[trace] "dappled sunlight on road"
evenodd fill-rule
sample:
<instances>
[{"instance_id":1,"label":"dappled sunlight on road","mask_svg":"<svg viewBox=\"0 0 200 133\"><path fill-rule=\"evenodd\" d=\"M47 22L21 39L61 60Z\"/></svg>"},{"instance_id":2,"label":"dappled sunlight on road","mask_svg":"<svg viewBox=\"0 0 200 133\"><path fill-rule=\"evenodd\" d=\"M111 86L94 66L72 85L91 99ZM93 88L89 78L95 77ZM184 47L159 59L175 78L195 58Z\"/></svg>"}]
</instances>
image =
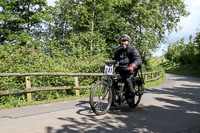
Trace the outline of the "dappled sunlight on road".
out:
<instances>
[{"instance_id":1,"label":"dappled sunlight on road","mask_svg":"<svg viewBox=\"0 0 200 133\"><path fill-rule=\"evenodd\" d=\"M165 86L161 85L157 87L148 88L142 99L141 103L138 108L133 109L128 107L128 105L121 105L117 107L112 107L109 112L105 115L97 116L92 112L88 106L89 103L82 101L77 105L81 108L77 113L77 115L81 115L83 117L81 119L68 116L64 118L58 118L59 120L67 122L63 126L62 124L61 128L55 129L52 127L47 127L47 133L75 132L109 132L113 133L124 132L131 132L152 133L159 132L157 133L182 132L200 132L200 100L200 82L188 80L185 78L179 78L176 80L172 77L173 80L167 80L164 84ZM182 84L182 80L184 80L185 84Z\"/></svg>"},{"instance_id":2,"label":"dappled sunlight on road","mask_svg":"<svg viewBox=\"0 0 200 133\"><path fill-rule=\"evenodd\" d=\"M88 132L95 133L128 133L132 132L137 133L200 133L200 79L175 75L171 75L169 74L166 81L162 84L154 87L146 88L146 92L143 96L141 102L137 108L131 108L127 105L121 105L116 107L112 107L107 114L98 116L91 111L89 103L89 98L48 104L5 110L0 110L0 114L1 132L32 133L80 133L84 133Z\"/></svg>"}]
</instances>

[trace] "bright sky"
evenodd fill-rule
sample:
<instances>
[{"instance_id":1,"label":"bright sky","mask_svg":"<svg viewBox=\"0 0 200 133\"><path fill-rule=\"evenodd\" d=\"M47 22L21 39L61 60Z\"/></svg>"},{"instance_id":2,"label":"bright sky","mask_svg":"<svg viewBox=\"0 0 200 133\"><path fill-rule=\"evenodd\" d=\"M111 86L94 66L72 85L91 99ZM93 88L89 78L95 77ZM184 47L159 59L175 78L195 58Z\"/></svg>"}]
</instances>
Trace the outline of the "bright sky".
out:
<instances>
[{"instance_id":1,"label":"bright sky","mask_svg":"<svg viewBox=\"0 0 200 133\"><path fill-rule=\"evenodd\" d=\"M54 6L56 4L54 2L57 0L47 0L48 5Z\"/></svg>"},{"instance_id":2,"label":"bright sky","mask_svg":"<svg viewBox=\"0 0 200 133\"><path fill-rule=\"evenodd\" d=\"M186 17L181 17L181 20L178 27L179 31L177 32L173 32L169 35L168 40L165 44L162 44L160 49L156 50L158 51L154 53L153 56L161 56L163 53L163 49L167 50L168 44L171 43L175 43L179 40L184 37L184 41L187 43L189 40L189 36L192 35L194 39L195 35L195 33L200 31L200 0L184 0L184 2L187 6L186 5L186 10L190 12L190 15Z\"/></svg>"},{"instance_id":3,"label":"bright sky","mask_svg":"<svg viewBox=\"0 0 200 133\"><path fill-rule=\"evenodd\" d=\"M190 15L187 17L181 17L181 20L178 27L179 31L177 32L172 32L169 36L167 41L166 39L166 43L161 45L161 49L160 47L154 54L153 52L153 56L161 56L163 54L162 50L164 49L166 50L168 46L169 43L174 43L178 41L179 40L184 37L185 38L185 42L188 42L190 34L191 36L192 34L194 38L195 37L195 33L199 31L200 31L200 0L183 0L186 5L186 10L190 12ZM54 1L56 1L57 0L47 0L48 4L53 6L54 4L55 6Z\"/></svg>"}]
</instances>

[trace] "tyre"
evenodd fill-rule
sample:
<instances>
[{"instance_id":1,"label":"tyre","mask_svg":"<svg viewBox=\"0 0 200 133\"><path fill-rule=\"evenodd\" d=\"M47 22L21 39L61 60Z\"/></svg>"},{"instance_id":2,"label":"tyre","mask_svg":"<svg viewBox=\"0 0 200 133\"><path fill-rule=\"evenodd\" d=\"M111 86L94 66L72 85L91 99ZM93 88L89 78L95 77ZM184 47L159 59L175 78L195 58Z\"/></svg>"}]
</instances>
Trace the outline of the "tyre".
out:
<instances>
[{"instance_id":1,"label":"tyre","mask_svg":"<svg viewBox=\"0 0 200 133\"><path fill-rule=\"evenodd\" d=\"M132 103L128 103L129 107L133 108L137 107L141 100L142 96L143 95L139 92L144 89L142 87L144 86L141 85L137 85L135 89L135 91L134 102Z\"/></svg>"},{"instance_id":2,"label":"tyre","mask_svg":"<svg viewBox=\"0 0 200 133\"><path fill-rule=\"evenodd\" d=\"M108 87L107 82L101 81L103 82L97 82L99 83L95 84L91 91L90 96L90 105L93 112L98 115L102 115L106 113L109 109L111 105L112 99L112 93L111 88Z\"/></svg>"}]
</instances>

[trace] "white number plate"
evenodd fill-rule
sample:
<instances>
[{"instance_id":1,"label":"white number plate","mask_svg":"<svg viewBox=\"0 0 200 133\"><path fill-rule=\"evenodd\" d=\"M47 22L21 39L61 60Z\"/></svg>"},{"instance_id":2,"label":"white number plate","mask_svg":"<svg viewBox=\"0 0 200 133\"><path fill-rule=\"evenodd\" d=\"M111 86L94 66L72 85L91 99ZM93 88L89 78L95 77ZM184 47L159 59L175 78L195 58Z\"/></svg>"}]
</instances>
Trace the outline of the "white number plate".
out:
<instances>
[{"instance_id":1,"label":"white number plate","mask_svg":"<svg viewBox=\"0 0 200 133\"><path fill-rule=\"evenodd\" d=\"M113 73L113 65L110 66L106 65L105 67L105 71L104 71L106 75L112 75Z\"/></svg>"}]
</instances>

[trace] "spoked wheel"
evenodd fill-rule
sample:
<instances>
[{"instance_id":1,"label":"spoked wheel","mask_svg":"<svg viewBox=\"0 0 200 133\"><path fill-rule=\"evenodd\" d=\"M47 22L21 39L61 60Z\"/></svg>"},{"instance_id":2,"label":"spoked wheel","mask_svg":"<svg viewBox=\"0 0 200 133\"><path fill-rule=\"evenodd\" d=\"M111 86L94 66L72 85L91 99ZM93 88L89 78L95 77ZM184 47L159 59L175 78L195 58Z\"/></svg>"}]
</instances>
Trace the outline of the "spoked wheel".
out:
<instances>
[{"instance_id":1,"label":"spoked wheel","mask_svg":"<svg viewBox=\"0 0 200 133\"><path fill-rule=\"evenodd\" d=\"M143 86L141 85L137 85L136 87L138 88L135 88L135 93L134 102L132 103L128 103L129 107L133 108L137 107L141 100L142 94L140 93L142 89L143 91Z\"/></svg>"},{"instance_id":2,"label":"spoked wheel","mask_svg":"<svg viewBox=\"0 0 200 133\"><path fill-rule=\"evenodd\" d=\"M111 105L112 97L112 92L110 88L108 86L106 82L98 82L92 89L90 95L90 104L91 108L95 114L100 115L102 115L106 113L109 109Z\"/></svg>"}]
</instances>

